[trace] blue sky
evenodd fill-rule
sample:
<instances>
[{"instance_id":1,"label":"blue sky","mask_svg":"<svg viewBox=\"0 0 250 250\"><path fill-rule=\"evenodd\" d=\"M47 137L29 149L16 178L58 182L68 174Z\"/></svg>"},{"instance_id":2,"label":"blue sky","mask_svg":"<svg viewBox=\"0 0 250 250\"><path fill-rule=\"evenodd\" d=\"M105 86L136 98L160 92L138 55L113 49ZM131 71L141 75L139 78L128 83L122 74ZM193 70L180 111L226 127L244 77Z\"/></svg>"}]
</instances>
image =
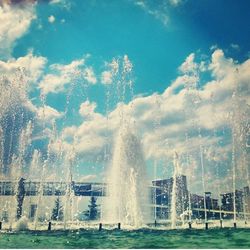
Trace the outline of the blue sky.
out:
<instances>
[{"instance_id":1,"label":"blue sky","mask_svg":"<svg viewBox=\"0 0 250 250\"><path fill-rule=\"evenodd\" d=\"M31 47L35 53L46 57L49 63L67 63L88 53L92 55L92 62L97 66L102 66L103 61L109 60L118 55L129 54L135 68L137 83L135 87L135 93L150 93L164 90L167 83L175 78L177 68L188 55L199 50L204 54L208 53L211 46L216 44L223 49L229 48L231 44L240 44L240 50L237 54L237 59L242 60L246 59L249 48L250 32L248 18L250 10L249 4L244 1L220 1L216 3L212 1L187 1L181 2L176 6L171 5L168 1L149 1L148 7L162 15L166 15L167 23L165 24L140 6L137 1L103 1L99 3L92 1L83 4L73 0L68 4L41 4L36 7L37 19L33 21L27 34L20 38L13 52L14 57L24 56ZM52 24L48 22L48 16L54 16L55 20ZM166 14L162 8L165 3L167 8Z\"/></svg>"},{"instance_id":2,"label":"blue sky","mask_svg":"<svg viewBox=\"0 0 250 250\"><path fill-rule=\"evenodd\" d=\"M249 26L250 4L246 1L222 0L218 1L170 0L72 1L66 0L34 1L24 1L20 4L8 4L5 0L0 6L0 73L10 80L10 89L6 90L6 85L1 84L1 93L17 93L2 103L1 124L3 131L2 144L6 165L11 163L10 157L14 154L28 161L36 148L41 153L43 162L48 155L48 144L50 140L51 151L49 156L54 165L58 165L59 143L68 153L73 147L76 152L77 177L86 180L102 180L104 171L110 163L116 131L119 129L117 124L118 102L125 101L124 113L136 123L136 132L142 141L149 177L153 172L153 161L158 163L157 179L171 176L173 168L172 157L174 151L178 152L183 173L188 175L194 190L199 190L200 184L199 148L201 144L204 150L208 188L212 188L217 165L219 171L218 178L225 177L222 185L231 189L231 130L233 125L240 134L242 140L238 142L238 180L248 184L246 174L249 170L249 152L246 142L249 135L249 83L250 30ZM25 130L29 120L32 120L33 131L24 156L20 155L20 136ZM10 132L6 132L11 123L12 112L16 114L18 120L22 119L17 115L25 113L23 120L14 130L16 143L10 141ZM16 84L17 70L20 66L25 72L24 83L20 85ZM233 115L233 122L227 117L242 104L244 108L239 113L241 124ZM232 93L237 87L237 105L233 104ZM121 86L125 86L126 90L123 98ZM45 103L41 102L41 93L45 96ZM109 155L108 160L103 156L107 150ZM25 112L13 107L24 107ZM186 163L187 156L192 160ZM193 148L187 145L193 144Z\"/></svg>"},{"instance_id":3,"label":"blue sky","mask_svg":"<svg viewBox=\"0 0 250 250\"><path fill-rule=\"evenodd\" d=\"M99 3L92 1L83 4L76 1L67 2L62 1L54 4L41 3L36 6L36 18L25 35L19 39L13 51L13 56L18 57L26 55L28 50L32 49L36 55L40 55L47 58L49 64L57 63L66 64L87 54L91 55L89 61L95 68L97 74L101 72L105 61L109 61L114 57L128 54L133 63L135 84L134 89L135 94L151 94L155 92L163 92L168 84L175 79L179 66L188 55L194 51L208 56L210 47L214 45L227 50L232 44L236 45L241 44L240 50L234 51L227 51L229 55L237 56L237 60L244 60L248 57L250 31L247 19L250 9L249 5L243 1L236 3L232 1L220 1L216 4L212 1L204 1L200 3L196 1L181 1L176 4L171 4L171 1L148 1L142 2L148 10L142 8L139 1L103 1ZM103 94L98 88L88 97L99 104L97 110L103 113ZM166 23L149 13L150 8L166 18ZM56 101L51 103L60 109L65 102L63 98L63 103ZM52 16L56 19L52 24L47 19ZM243 36L239 26L245 31ZM166 10L162 9L165 5ZM226 9L222 8L227 5Z\"/></svg>"}]
</instances>

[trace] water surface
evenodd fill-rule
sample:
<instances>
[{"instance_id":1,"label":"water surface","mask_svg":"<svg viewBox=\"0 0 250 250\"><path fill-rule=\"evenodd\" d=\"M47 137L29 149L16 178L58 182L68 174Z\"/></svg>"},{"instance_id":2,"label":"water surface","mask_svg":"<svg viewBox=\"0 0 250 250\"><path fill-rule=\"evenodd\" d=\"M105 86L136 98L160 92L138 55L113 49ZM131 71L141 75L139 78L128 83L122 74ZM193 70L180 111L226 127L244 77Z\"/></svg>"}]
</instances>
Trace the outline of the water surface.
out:
<instances>
[{"instance_id":1,"label":"water surface","mask_svg":"<svg viewBox=\"0 0 250 250\"><path fill-rule=\"evenodd\" d=\"M250 229L235 229L230 228L226 229L195 230L145 230L128 231L108 230L103 230L100 232L96 230L61 231L53 231L49 232L45 231L31 231L23 232L1 233L0 236L0 248L250 248Z\"/></svg>"}]
</instances>

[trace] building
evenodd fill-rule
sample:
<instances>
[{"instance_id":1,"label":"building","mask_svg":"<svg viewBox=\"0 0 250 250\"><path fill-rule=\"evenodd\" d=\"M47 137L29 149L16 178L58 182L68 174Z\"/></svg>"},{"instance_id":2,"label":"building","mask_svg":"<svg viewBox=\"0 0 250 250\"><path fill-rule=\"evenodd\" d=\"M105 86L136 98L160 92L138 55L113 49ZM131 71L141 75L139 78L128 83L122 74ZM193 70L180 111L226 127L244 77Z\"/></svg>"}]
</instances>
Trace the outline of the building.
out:
<instances>
[{"instance_id":1,"label":"building","mask_svg":"<svg viewBox=\"0 0 250 250\"><path fill-rule=\"evenodd\" d=\"M221 195L222 197L221 201L222 205L222 207L221 205L222 210L229 211L234 211L234 192L229 192L231 193L225 193ZM236 190L235 193L235 199L236 211L239 212L243 212L243 191L239 190Z\"/></svg>"},{"instance_id":2,"label":"building","mask_svg":"<svg viewBox=\"0 0 250 250\"><path fill-rule=\"evenodd\" d=\"M246 213L250 214L250 193L249 186L247 186L243 188L244 200L244 209L245 213ZM248 218L250 218L249 214L247 217Z\"/></svg>"},{"instance_id":3,"label":"building","mask_svg":"<svg viewBox=\"0 0 250 250\"><path fill-rule=\"evenodd\" d=\"M193 218L204 219L205 217L205 208L206 206L207 219L215 218L219 218L219 214L218 213L214 213L214 210L219 210L218 199L215 199L211 197L211 192L205 192L205 195L203 196L195 194L190 194L190 199L192 212ZM204 197L205 199L205 204L204 201Z\"/></svg>"},{"instance_id":4,"label":"building","mask_svg":"<svg viewBox=\"0 0 250 250\"><path fill-rule=\"evenodd\" d=\"M75 216L81 212L86 203L82 197L89 196L106 196L106 183L89 183L73 182L69 183L63 182L43 182L25 181L22 177L18 182L6 181L0 181L0 197L1 201L0 214L0 221L6 222L17 217L17 219L24 215L31 220L35 220L35 216L40 221L51 219L51 214L55 205L56 197L62 197L62 200L69 193L72 204L78 204L72 207L70 212Z\"/></svg>"},{"instance_id":5,"label":"building","mask_svg":"<svg viewBox=\"0 0 250 250\"><path fill-rule=\"evenodd\" d=\"M234 212L234 194L235 196L235 201L236 213L239 214L239 213L244 211L243 202L243 196L244 192L240 190L235 190L235 193L233 192L221 194L221 210ZM233 212L232 214L224 215L228 218L233 218Z\"/></svg>"},{"instance_id":6,"label":"building","mask_svg":"<svg viewBox=\"0 0 250 250\"><path fill-rule=\"evenodd\" d=\"M156 206L156 217L160 219L165 219L170 218L171 210L171 203L174 179L172 177L168 179L158 180L152 181L152 201ZM187 183L186 176L182 175L178 176L177 175L176 186L177 186L176 191L176 205L177 215L179 215L183 213L188 207L188 196Z\"/></svg>"}]
</instances>

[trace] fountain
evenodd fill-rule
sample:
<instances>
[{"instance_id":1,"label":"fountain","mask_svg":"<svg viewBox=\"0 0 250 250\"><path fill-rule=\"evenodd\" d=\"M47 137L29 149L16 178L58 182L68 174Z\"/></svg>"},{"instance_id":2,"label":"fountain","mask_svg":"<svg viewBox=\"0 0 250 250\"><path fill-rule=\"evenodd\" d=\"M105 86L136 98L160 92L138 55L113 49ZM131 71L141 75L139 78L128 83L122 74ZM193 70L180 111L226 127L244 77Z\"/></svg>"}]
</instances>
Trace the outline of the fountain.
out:
<instances>
[{"instance_id":1,"label":"fountain","mask_svg":"<svg viewBox=\"0 0 250 250\"><path fill-rule=\"evenodd\" d=\"M174 229L176 228L177 212L177 191L178 187L177 180L179 173L178 155L175 151L174 156L174 166L173 179L173 183L171 199L171 228Z\"/></svg>"},{"instance_id":2,"label":"fountain","mask_svg":"<svg viewBox=\"0 0 250 250\"><path fill-rule=\"evenodd\" d=\"M108 196L104 206L103 217L105 222L112 223L120 223L123 225L136 228L141 227L149 220L149 191L147 186L145 164L141 143L135 134L127 127L122 126L116 136L112 164L107 173L108 185Z\"/></svg>"},{"instance_id":3,"label":"fountain","mask_svg":"<svg viewBox=\"0 0 250 250\"><path fill-rule=\"evenodd\" d=\"M16 223L15 228L17 231L21 231L28 230L28 218L24 216L22 216Z\"/></svg>"},{"instance_id":4,"label":"fountain","mask_svg":"<svg viewBox=\"0 0 250 250\"><path fill-rule=\"evenodd\" d=\"M105 138L104 149L93 163L100 163L102 172L106 173L105 183L101 183L99 191L93 190L94 183L84 183L83 189L90 186L89 190L81 190L81 196L98 196L98 202L101 206L100 217L101 229L110 224L112 229L114 223L120 228L140 228L155 222L155 229L164 225L166 229L177 229L182 221L182 228L187 228L186 221L191 226L192 221L200 220L200 224L212 223L210 196L209 174L214 174L218 180L216 184L216 194L219 198L224 187L220 175L219 162L215 163L216 173L211 172L208 160L206 140L207 135L198 116L191 116L206 100L197 86L186 86L183 113L186 119L190 122L182 135L181 147L170 143L172 138L165 138L170 141L166 150L160 139L154 145L161 158L153 156L146 163L141 144L137 131L132 124L137 123L133 108L138 104L133 98L133 92L130 74L132 67L126 56L122 62L117 61L117 71L113 72L115 81L113 85L107 86L105 115L98 113L97 117L102 117L105 125L101 133ZM76 174L79 157L77 132L67 142L61 133L67 127L66 114L70 112L70 97L72 93L72 88L67 96L64 116L60 125L54 120L48 122L45 115L46 111L46 97L42 92L40 96L41 110L39 128L35 118L25 114L24 109L18 107L18 99L23 105L27 102L25 88L14 80L8 85L0 85L2 93L7 93L7 87L11 88L8 93L9 97L0 103L0 145L1 191L1 214L4 227L10 229L19 228L17 222L28 224L27 228L38 230L42 228L47 230L48 224L51 220L50 228L68 229L92 226L96 226L97 220L87 223L81 217L81 222L75 218L83 211L75 190ZM213 128L214 137L230 137L231 132L231 164L228 168L231 172L230 186L232 203L232 208L224 208L220 205L216 205L217 220L221 222L227 209L231 225L240 223L241 217L246 223L249 217L249 191L245 190L242 200L243 208L239 208L239 198L236 189L239 185L240 171L244 172L249 187L249 171L247 163L247 150L243 147L250 148L245 134L250 133L246 130L247 116L240 108L240 93L236 86L231 99L232 103L231 118L225 126L228 131L222 133L219 128ZM156 93L151 99L149 107L154 106L154 119L149 120L146 116L146 127L150 125L154 132L153 136L157 137L166 122L162 117L164 96ZM186 165L189 185L193 173L189 173L192 159L196 160L197 170L195 177L199 183L200 193L196 204L191 191L182 185L182 179L178 179ZM59 220L51 218L56 196L61 198L60 210L62 214ZM40 128L40 137L45 138L45 148L31 148L35 135ZM112 122L112 92L113 88L117 106L115 110L120 118L119 122ZM147 181L146 167L152 167L152 178L156 179L154 186ZM169 179L161 173L163 161L168 163L163 166L171 171ZM168 154L173 152L175 148L178 153L174 153L173 163ZM29 183L34 188L24 192L23 186L27 187ZM140 97L142 101L140 109L144 112L144 98ZM61 173L58 178L50 177L56 173ZM15 88L22 92L19 98ZM211 105L215 106L216 100L212 100ZM62 186L61 190L57 191L57 185ZM11 183L11 187L6 184L5 180ZM59 148L54 152L56 143ZM219 119L214 116L214 123ZM141 130L142 139L145 131ZM104 162L100 161L102 153ZM244 159L244 164L239 160ZM174 169L172 174L172 165ZM192 228L195 228L194 222Z\"/></svg>"}]
</instances>

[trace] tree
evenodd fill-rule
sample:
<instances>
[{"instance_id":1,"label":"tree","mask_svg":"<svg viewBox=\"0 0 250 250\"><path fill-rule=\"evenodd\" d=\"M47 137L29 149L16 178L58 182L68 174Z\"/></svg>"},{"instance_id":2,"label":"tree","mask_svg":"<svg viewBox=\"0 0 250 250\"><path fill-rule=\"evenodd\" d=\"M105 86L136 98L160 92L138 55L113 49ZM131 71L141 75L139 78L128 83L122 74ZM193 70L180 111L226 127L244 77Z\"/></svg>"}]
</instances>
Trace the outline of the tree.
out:
<instances>
[{"instance_id":1,"label":"tree","mask_svg":"<svg viewBox=\"0 0 250 250\"><path fill-rule=\"evenodd\" d=\"M52 214L51 219L54 220L62 220L63 218L63 211L59 196L58 196L55 201L55 205L52 211Z\"/></svg>"},{"instance_id":2,"label":"tree","mask_svg":"<svg viewBox=\"0 0 250 250\"><path fill-rule=\"evenodd\" d=\"M24 178L20 178L18 182L17 192L16 196L17 202L17 209L16 218L19 220L21 218L22 214L23 202L25 194L25 187L24 183L25 179Z\"/></svg>"},{"instance_id":3,"label":"tree","mask_svg":"<svg viewBox=\"0 0 250 250\"><path fill-rule=\"evenodd\" d=\"M85 211L85 216L90 220L95 220L99 217L99 213L98 206L100 206L96 204L97 198L93 196L91 196L90 203L90 205L88 205L89 209L90 210Z\"/></svg>"}]
</instances>

